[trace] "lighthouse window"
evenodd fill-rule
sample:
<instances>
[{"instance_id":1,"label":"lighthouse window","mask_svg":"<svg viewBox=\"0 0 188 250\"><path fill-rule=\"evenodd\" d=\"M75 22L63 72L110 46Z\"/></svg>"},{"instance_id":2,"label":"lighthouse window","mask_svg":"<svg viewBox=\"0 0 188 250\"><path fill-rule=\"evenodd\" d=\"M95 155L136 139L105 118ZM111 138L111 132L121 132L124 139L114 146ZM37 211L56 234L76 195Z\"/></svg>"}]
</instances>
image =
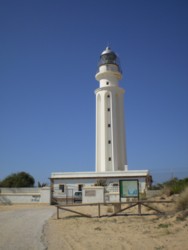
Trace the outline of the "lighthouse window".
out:
<instances>
[{"instance_id":1,"label":"lighthouse window","mask_svg":"<svg viewBox=\"0 0 188 250\"><path fill-rule=\"evenodd\" d=\"M110 108L106 109L109 111L110 111Z\"/></svg>"},{"instance_id":2,"label":"lighthouse window","mask_svg":"<svg viewBox=\"0 0 188 250\"><path fill-rule=\"evenodd\" d=\"M111 144L111 140L108 140L108 144Z\"/></svg>"},{"instance_id":3,"label":"lighthouse window","mask_svg":"<svg viewBox=\"0 0 188 250\"><path fill-rule=\"evenodd\" d=\"M111 161L111 157L109 157L108 160Z\"/></svg>"},{"instance_id":4,"label":"lighthouse window","mask_svg":"<svg viewBox=\"0 0 188 250\"><path fill-rule=\"evenodd\" d=\"M107 98L110 98L110 95L107 95Z\"/></svg>"},{"instance_id":5,"label":"lighthouse window","mask_svg":"<svg viewBox=\"0 0 188 250\"><path fill-rule=\"evenodd\" d=\"M108 127L111 127L111 124L108 124Z\"/></svg>"},{"instance_id":6,"label":"lighthouse window","mask_svg":"<svg viewBox=\"0 0 188 250\"><path fill-rule=\"evenodd\" d=\"M109 85L109 82L106 82L106 85Z\"/></svg>"},{"instance_id":7,"label":"lighthouse window","mask_svg":"<svg viewBox=\"0 0 188 250\"><path fill-rule=\"evenodd\" d=\"M83 185L84 184L78 184L78 191L82 191Z\"/></svg>"},{"instance_id":8,"label":"lighthouse window","mask_svg":"<svg viewBox=\"0 0 188 250\"><path fill-rule=\"evenodd\" d=\"M59 190L61 190L64 194L65 190L65 185L64 184L60 184L59 186Z\"/></svg>"}]
</instances>

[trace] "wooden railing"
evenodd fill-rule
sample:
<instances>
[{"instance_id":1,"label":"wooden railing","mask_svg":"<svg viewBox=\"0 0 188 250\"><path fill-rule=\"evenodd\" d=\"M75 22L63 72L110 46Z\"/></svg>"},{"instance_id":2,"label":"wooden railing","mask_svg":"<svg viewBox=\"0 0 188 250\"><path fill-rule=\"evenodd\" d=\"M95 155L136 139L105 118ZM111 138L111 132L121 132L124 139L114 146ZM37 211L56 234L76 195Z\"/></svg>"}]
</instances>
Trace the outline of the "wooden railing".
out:
<instances>
[{"instance_id":1,"label":"wooden railing","mask_svg":"<svg viewBox=\"0 0 188 250\"><path fill-rule=\"evenodd\" d=\"M138 207L138 212L137 214L133 214L133 213L130 215L148 215L150 214L142 213L141 207L142 209L142 206L146 207L156 212L155 215L162 215L167 214L163 211L161 211L157 208L152 207L151 205L157 203L155 204L164 203L172 203L175 201L164 201L166 200L160 201L151 201L143 200L140 200L136 201L123 202L103 203L94 203L76 204L57 205L57 219L61 218L60 217L59 214L59 210L63 210L66 211L80 215L84 217L93 218L97 217L92 215L91 215L76 211L71 208L77 207L88 206L98 206L98 218L103 217L109 217L118 215L120 213L136 206ZM109 215L110 214L101 215L101 206L107 206L105 205L110 205L114 206L114 208L115 212ZM128 205L127 207L121 208L121 205ZM127 214L121 214L124 215L129 215Z\"/></svg>"}]
</instances>

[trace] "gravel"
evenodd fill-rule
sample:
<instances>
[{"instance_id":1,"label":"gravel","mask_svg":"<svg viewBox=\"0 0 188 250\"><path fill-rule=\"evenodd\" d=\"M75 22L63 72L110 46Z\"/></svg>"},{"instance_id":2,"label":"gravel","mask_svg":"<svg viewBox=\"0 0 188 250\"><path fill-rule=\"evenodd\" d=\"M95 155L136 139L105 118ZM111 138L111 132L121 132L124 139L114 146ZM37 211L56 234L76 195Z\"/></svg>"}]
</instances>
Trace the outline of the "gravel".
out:
<instances>
[{"instance_id":1,"label":"gravel","mask_svg":"<svg viewBox=\"0 0 188 250\"><path fill-rule=\"evenodd\" d=\"M43 229L45 222L56 212L55 207L49 206L41 206L35 207L25 206L20 208L15 206L15 209L6 209L2 211L0 209L0 250L43 250L48 248L44 244L42 240Z\"/></svg>"}]
</instances>

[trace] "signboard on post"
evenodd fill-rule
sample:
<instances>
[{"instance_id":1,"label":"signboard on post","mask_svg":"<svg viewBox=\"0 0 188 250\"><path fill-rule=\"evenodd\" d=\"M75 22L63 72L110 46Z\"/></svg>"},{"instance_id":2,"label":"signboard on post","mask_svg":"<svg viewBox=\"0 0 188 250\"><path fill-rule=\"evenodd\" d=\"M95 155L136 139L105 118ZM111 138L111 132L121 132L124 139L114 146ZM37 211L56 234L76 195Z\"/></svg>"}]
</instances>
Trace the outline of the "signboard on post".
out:
<instances>
[{"instance_id":1,"label":"signboard on post","mask_svg":"<svg viewBox=\"0 0 188 250\"><path fill-rule=\"evenodd\" d=\"M120 200L121 202L121 198L138 198L139 200L139 183L138 179L133 179L135 180L131 179L133 180L121 180L119 181L120 195Z\"/></svg>"}]
</instances>

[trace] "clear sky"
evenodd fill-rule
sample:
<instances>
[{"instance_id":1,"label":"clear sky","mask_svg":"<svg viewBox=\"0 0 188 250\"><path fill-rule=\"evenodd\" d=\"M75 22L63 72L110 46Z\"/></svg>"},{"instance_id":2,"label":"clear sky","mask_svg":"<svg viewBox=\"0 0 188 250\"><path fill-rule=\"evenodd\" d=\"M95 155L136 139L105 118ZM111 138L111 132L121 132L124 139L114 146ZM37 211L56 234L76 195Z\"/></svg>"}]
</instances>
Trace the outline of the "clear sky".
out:
<instances>
[{"instance_id":1,"label":"clear sky","mask_svg":"<svg viewBox=\"0 0 188 250\"><path fill-rule=\"evenodd\" d=\"M95 171L95 97L94 92L98 85L95 75L100 54L108 44L119 55L123 72L123 79L119 84L126 89L125 99L126 137L129 170L144 169L149 169L153 175L155 182L174 176L181 178L188 176L188 0L178 0L50 0L0 0L0 180L14 172L25 171L33 175L36 181L47 182L51 172L68 171Z\"/></svg>"}]
</instances>

